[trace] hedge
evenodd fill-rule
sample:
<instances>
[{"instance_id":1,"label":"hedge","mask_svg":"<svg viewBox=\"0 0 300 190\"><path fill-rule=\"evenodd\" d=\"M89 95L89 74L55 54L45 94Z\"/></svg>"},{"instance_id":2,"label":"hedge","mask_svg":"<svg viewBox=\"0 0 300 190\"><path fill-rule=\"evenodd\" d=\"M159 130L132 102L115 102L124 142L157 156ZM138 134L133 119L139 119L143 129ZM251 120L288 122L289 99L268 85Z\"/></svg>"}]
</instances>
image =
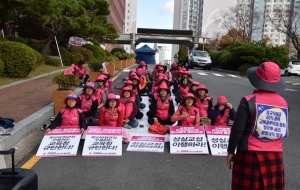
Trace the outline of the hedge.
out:
<instances>
[{"instance_id":1,"label":"hedge","mask_svg":"<svg viewBox=\"0 0 300 190\"><path fill-rule=\"evenodd\" d=\"M55 66L61 66L61 64L60 59L56 58L48 58L45 63L45 64Z\"/></svg>"},{"instance_id":2,"label":"hedge","mask_svg":"<svg viewBox=\"0 0 300 190\"><path fill-rule=\"evenodd\" d=\"M251 67L255 66L251 64L245 64L243 65L238 68L238 72L243 75L246 75L247 74L247 70Z\"/></svg>"},{"instance_id":3,"label":"hedge","mask_svg":"<svg viewBox=\"0 0 300 190\"><path fill-rule=\"evenodd\" d=\"M85 45L84 47L92 51L95 58L101 60L105 60L106 56L106 54L105 50L100 47L101 46L89 45Z\"/></svg>"},{"instance_id":4,"label":"hedge","mask_svg":"<svg viewBox=\"0 0 300 190\"><path fill-rule=\"evenodd\" d=\"M102 67L102 62L103 64L102 60L99 60L95 58L92 58L89 62L88 64L89 68L93 71L99 71Z\"/></svg>"},{"instance_id":5,"label":"hedge","mask_svg":"<svg viewBox=\"0 0 300 190\"><path fill-rule=\"evenodd\" d=\"M90 50L86 48L78 46L75 46L71 48L71 52L74 52L79 53L83 55L85 61L87 61L91 60L94 56L93 52Z\"/></svg>"},{"instance_id":6,"label":"hedge","mask_svg":"<svg viewBox=\"0 0 300 190\"><path fill-rule=\"evenodd\" d=\"M37 60L36 66L39 66L44 63L44 59L42 55L40 54L42 53L37 52L39 51L33 50L36 56Z\"/></svg>"},{"instance_id":7,"label":"hedge","mask_svg":"<svg viewBox=\"0 0 300 190\"><path fill-rule=\"evenodd\" d=\"M0 59L4 60L4 65L3 76L14 77L23 77L28 76L28 75L33 69L37 63L37 58L33 50L28 46L24 44L16 42L12 42L8 41L6 42L1 42L0 45Z\"/></svg>"},{"instance_id":8,"label":"hedge","mask_svg":"<svg viewBox=\"0 0 300 190\"><path fill-rule=\"evenodd\" d=\"M4 65L5 65L3 61L0 59L0 75L1 77L4 69Z\"/></svg>"}]
</instances>

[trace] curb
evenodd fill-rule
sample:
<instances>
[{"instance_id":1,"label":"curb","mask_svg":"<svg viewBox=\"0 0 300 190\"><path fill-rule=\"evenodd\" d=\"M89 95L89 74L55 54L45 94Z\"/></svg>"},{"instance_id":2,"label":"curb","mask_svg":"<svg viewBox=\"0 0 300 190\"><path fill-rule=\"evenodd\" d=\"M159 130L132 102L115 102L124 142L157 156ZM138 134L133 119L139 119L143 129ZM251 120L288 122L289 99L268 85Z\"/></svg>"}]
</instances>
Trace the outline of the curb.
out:
<instances>
[{"instance_id":1,"label":"curb","mask_svg":"<svg viewBox=\"0 0 300 190\"><path fill-rule=\"evenodd\" d=\"M43 108L34 113L22 120L17 123L11 131L7 131L6 133L11 135L7 136L0 136L0 149L4 150L8 150L16 144L21 140L27 136L34 130L45 123L49 123L50 119L54 114L54 103L52 102ZM65 70L65 69L57 71L35 77L21 81L2 86L0 89L3 88L14 85L22 83L28 81L51 74ZM125 70L135 65L133 65L126 68L119 70L115 73L115 74L113 78L119 77L118 76ZM77 95L81 94L82 90L82 88L76 88L76 93Z\"/></svg>"}]
</instances>

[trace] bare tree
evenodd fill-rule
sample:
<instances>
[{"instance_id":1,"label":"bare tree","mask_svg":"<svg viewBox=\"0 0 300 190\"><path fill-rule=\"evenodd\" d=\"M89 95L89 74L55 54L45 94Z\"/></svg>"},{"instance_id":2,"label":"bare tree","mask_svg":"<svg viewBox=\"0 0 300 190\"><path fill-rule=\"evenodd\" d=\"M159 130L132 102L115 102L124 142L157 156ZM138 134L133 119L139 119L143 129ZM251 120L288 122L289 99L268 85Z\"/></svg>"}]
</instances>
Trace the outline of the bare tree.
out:
<instances>
[{"instance_id":1,"label":"bare tree","mask_svg":"<svg viewBox=\"0 0 300 190\"><path fill-rule=\"evenodd\" d=\"M258 24L261 17L262 16L249 5L245 4L239 4L234 7L229 8L229 11L225 11L221 12L221 14L220 18L216 18L216 22L220 25L224 27L228 32L228 34L233 40L233 44L238 39L244 41L250 42L253 32L260 29L260 25ZM231 29L236 29L237 33L235 32L229 32L233 30Z\"/></svg>"},{"instance_id":2,"label":"bare tree","mask_svg":"<svg viewBox=\"0 0 300 190\"><path fill-rule=\"evenodd\" d=\"M274 9L272 14L267 15L267 20L271 23L272 27L282 33L286 34L292 44L297 52L297 59L300 59L300 7L298 6L293 7L293 6L288 7L290 8L280 9Z\"/></svg>"},{"instance_id":3,"label":"bare tree","mask_svg":"<svg viewBox=\"0 0 300 190\"><path fill-rule=\"evenodd\" d=\"M212 35L214 36L210 39L210 43L209 46L211 50L217 51L219 48L219 46L222 35L220 32L216 32Z\"/></svg>"}]
</instances>

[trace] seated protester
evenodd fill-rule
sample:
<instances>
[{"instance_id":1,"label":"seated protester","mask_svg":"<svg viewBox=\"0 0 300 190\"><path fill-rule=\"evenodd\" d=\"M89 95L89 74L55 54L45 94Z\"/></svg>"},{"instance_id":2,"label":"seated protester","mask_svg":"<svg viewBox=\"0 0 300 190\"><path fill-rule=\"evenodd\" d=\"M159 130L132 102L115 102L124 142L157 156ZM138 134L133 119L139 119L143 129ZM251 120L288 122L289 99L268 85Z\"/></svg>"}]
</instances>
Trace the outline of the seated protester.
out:
<instances>
[{"instance_id":1,"label":"seated protester","mask_svg":"<svg viewBox=\"0 0 300 190\"><path fill-rule=\"evenodd\" d=\"M156 77L157 73L157 71L160 70L158 69L163 67L164 66L160 63L159 63L157 64L156 64L154 69L153 70L151 74L151 78L154 79Z\"/></svg>"},{"instance_id":2,"label":"seated protester","mask_svg":"<svg viewBox=\"0 0 300 190\"><path fill-rule=\"evenodd\" d=\"M100 75L97 79L95 83L96 89L95 95L97 99L98 103L97 111L95 115L94 116L95 119L98 119L100 111L104 104L106 100L107 96L108 93L107 88L105 85L106 80L104 75Z\"/></svg>"},{"instance_id":3,"label":"seated protester","mask_svg":"<svg viewBox=\"0 0 300 190\"><path fill-rule=\"evenodd\" d=\"M83 86L85 85L88 80L89 82L89 76L90 75L86 74L85 62L84 60L80 60L76 66L75 69L75 73L77 74L81 84Z\"/></svg>"},{"instance_id":4,"label":"seated protester","mask_svg":"<svg viewBox=\"0 0 300 190\"><path fill-rule=\"evenodd\" d=\"M189 93L188 93L181 102L180 101L181 106L179 106L177 110L173 116L171 116L171 121L174 122L178 121L178 126L199 126L200 124L200 118L199 109L195 107L196 98L195 98L193 94Z\"/></svg>"},{"instance_id":5,"label":"seated protester","mask_svg":"<svg viewBox=\"0 0 300 190\"><path fill-rule=\"evenodd\" d=\"M120 92L119 106L123 108L124 112L123 127L126 128L130 129L131 128L136 128L139 124L139 123L135 118L138 112L138 108L136 103L135 102L135 95L133 91L128 87L124 87Z\"/></svg>"},{"instance_id":6,"label":"seated protester","mask_svg":"<svg viewBox=\"0 0 300 190\"><path fill-rule=\"evenodd\" d=\"M49 132L55 128L59 126L60 127L76 128L80 128L82 133L87 129L86 120L85 116L82 110L78 108L77 103L77 97L75 93L69 93L64 102L67 106L61 110L58 114L55 119L47 128L46 132Z\"/></svg>"},{"instance_id":7,"label":"seated protester","mask_svg":"<svg viewBox=\"0 0 300 190\"><path fill-rule=\"evenodd\" d=\"M140 105L139 109L143 109L147 106L143 103L141 103L142 99L141 96L140 85L139 81L140 82L138 77L136 76L135 76L131 78L133 85L133 89L132 89L137 96L138 94L138 99L140 103Z\"/></svg>"},{"instance_id":8,"label":"seated protester","mask_svg":"<svg viewBox=\"0 0 300 190\"><path fill-rule=\"evenodd\" d=\"M172 81L175 81L176 80L176 76L177 64L176 62L173 62L171 66L171 69L169 70L172 76Z\"/></svg>"},{"instance_id":9,"label":"seated protester","mask_svg":"<svg viewBox=\"0 0 300 190\"><path fill-rule=\"evenodd\" d=\"M98 125L101 126L120 127L124 126L123 125L124 115L124 111L121 106L119 106L118 100L115 94L108 94L108 96L103 108L101 109L100 114L98 120Z\"/></svg>"},{"instance_id":10,"label":"seated protester","mask_svg":"<svg viewBox=\"0 0 300 190\"><path fill-rule=\"evenodd\" d=\"M156 95L155 93L153 98L152 99L150 109L147 113L148 117L148 123L151 125L157 122L163 125L174 125L174 121L173 123L170 118L175 113L173 101L170 95L170 91L168 86L164 83L163 83L158 87Z\"/></svg>"},{"instance_id":11,"label":"seated protester","mask_svg":"<svg viewBox=\"0 0 300 190\"><path fill-rule=\"evenodd\" d=\"M179 82L182 76L182 70L183 72L182 67L182 65L179 65L178 63L177 68L177 69L174 74L175 74L175 77L173 83L173 89L172 91L175 95L179 84Z\"/></svg>"},{"instance_id":12,"label":"seated protester","mask_svg":"<svg viewBox=\"0 0 300 190\"><path fill-rule=\"evenodd\" d=\"M213 105L212 98L208 96L208 90L205 85L201 84L200 84L197 89L196 91L196 95L195 97L197 98L196 103L196 107L199 109L200 113L200 118L207 118L208 116L209 111L212 109Z\"/></svg>"},{"instance_id":13,"label":"seated protester","mask_svg":"<svg viewBox=\"0 0 300 190\"><path fill-rule=\"evenodd\" d=\"M136 69L132 69L131 71L130 69L128 76L123 79L124 82L127 82L125 81L130 80L130 76L133 74L136 74Z\"/></svg>"},{"instance_id":14,"label":"seated protester","mask_svg":"<svg viewBox=\"0 0 300 190\"><path fill-rule=\"evenodd\" d=\"M211 120L211 125L216 126L224 126L228 125L229 119L232 120L234 120L236 116L236 113L234 109L231 104L230 104L225 96L220 96L217 101L217 105L213 107L209 113L208 112L208 116Z\"/></svg>"},{"instance_id":15,"label":"seated protester","mask_svg":"<svg viewBox=\"0 0 300 190\"><path fill-rule=\"evenodd\" d=\"M188 79L186 78L181 78L181 80L178 86L177 91L175 95L175 101L178 103L187 95L190 87L189 87L188 83Z\"/></svg>"},{"instance_id":16,"label":"seated protester","mask_svg":"<svg viewBox=\"0 0 300 190\"><path fill-rule=\"evenodd\" d=\"M95 114L96 114L98 107L98 101L95 95L93 95L97 93L96 92L95 86L93 82L88 82L85 86L83 90L83 92L78 98L78 106L83 112L87 121L87 125L90 126L97 126L97 122L96 119L92 119Z\"/></svg>"},{"instance_id":17,"label":"seated protester","mask_svg":"<svg viewBox=\"0 0 300 190\"><path fill-rule=\"evenodd\" d=\"M163 66L164 70L164 74L168 79L171 83L172 81L172 75L167 68L167 66L165 65Z\"/></svg>"},{"instance_id":18,"label":"seated protester","mask_svg":"<svg viewBox=\"0 0 300 190\"><path fill-rule=\"evenodd\" d=\"M146 75L146 71L144 69L140 68L136 70L138 71L136 72L138 77L139 77L140 83L140 88L141 94L148 93L147 85L147 81L145 75Z\"/></svg>"},{"instance_id":19,"label":"seated protester","mask_svg":"<svg viewBox=\"0 0 300 190\"><path fill-rule=\"evenodd\" d=\"M106 82L105 84L108 89L108 93L112 93L112 80L110 74L106 71L104 71L103 74L104 76L105 74Z\"/></svg>"},{"instance_id":20,"label":"seated protester","mask_svg":"<svg viewBox=\"0 0 300 190\"><path fill-rule=\"evenodd\" d=\"M183 71L182 74L183 79L184 78L188 78L188 81L190 85L193 81L191 73L188 71Z\"/></svg>"},{"instance_id":21,"label":"seated protester","mask_svg":"<svg viewBox=\"0 0 300 190\"><path fill-rule=\"evenodd\" d=\"M155 83L154 89L153 87L153 92L147 96L149 96L149 102L151 103L153 96L154 95L157 93L157 90L161 84L166 84L169 88L170 84L170 80L169 82L166 77L163 75L162 75L158 77L158 81L159 82ZM167 94L170 95L171 97L171 94Z\"/></svg>"},{"instance_id":22,"label":"seated protester","mask_svg":"<svg viewBox=\"0 0 300 190\"><path fill-rule=\"evenodd\" d=\"M135 96L135 102L137 106L138 110L138 112L136 116L136 119L140 119L142 118L144 114L139 110L140 108L140 102L139 95L135 93L134 92ZM123 88L127 87L132 90L133 90L133 82L130 80L128 80L123 86Z\"/></svg>"},{"instance_id":23,"label":"seated protester","mask_svg":"<svg viewBox=\"0 0 300 190\"><path fill-rule=\"evenodd\" d=\"M146 76L145 74L147 81L147 83L150 82L151 76L149 72L147 64L143 61L141 61L137 69L140 68L144 69L146 72Z\"/></svg>"},{"instance_id":24,"label":"seated protester","mask_svg":"<svg viewBox=\"0 0 300 190\"><path fill-rule=\"evenodd\" d=\"M201 83L195 81L193 82L192 83L188 92L194 94L195 98L197 95L196 91L198 87L200 84Z\"/></svg>"}]
</instances>

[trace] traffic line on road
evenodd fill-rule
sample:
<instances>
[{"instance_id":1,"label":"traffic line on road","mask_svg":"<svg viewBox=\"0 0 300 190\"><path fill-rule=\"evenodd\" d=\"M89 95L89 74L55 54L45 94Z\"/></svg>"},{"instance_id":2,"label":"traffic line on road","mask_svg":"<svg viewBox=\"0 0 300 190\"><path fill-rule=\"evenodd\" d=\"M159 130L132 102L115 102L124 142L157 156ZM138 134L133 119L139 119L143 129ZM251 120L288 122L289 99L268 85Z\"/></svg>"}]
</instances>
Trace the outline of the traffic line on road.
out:
<instances>
[{"instance_id":1,"label":"traffic line on road","mask_svg":"<svg viewBox=\"0 0 300 190\"><path fill-rule=\"evenodd\" d=\"M285 81L286 84L292 83L292 81Z\"/></svg>"},{"instance_id":2,"label":"traffic line on road","mask_svg":"<svg viewBox=\"0 0 300 190\"><path fill-rule=\"evenodd\" d=\"M35 155L31 157L31 159L26 162L21 168L24 169L31 169L41 158L42 157L38 157Z\"/></svg>"},{"instance_id":3,"label":"traffic line on road","mask_svg":"<svg viewBox=\"0 0 300 190\"><path fill-rule=\"evenodd\" d=\"M294 92L299 90L286 88L285 91L293 91Z\"/></svg>"},{"instance_id":4,"label":"traffic line on road","mask_svg":"<svg viewBox=\"0 0 300 190\"><path fill-rule=\"evenodd\" d=\"M204 75L208 75L205 73L199 73L197 74Z\"/></svg>"},{"instance_id":5,"label":"traffic line on road","mask_svg":"<svg viewBox=\"0 0 300 190\"><path fill-rule=\"evenodd\" d=\"M290 83L294 86L296 86L300 85L300 83Z\"/></svg>"},{"instance_id":6,"label":"traffic line on road","mask_svg":"<svg viewBox=\"0 0 300 190\"><path fill-rule=\"evenodd\" d=\"M219 74L215 73L211 73L216 76L224 77L224 75Z\"/></svg>"},{"instance_id":7,"label":"traffic line on road","mask_svg":"<svg viewBox=\"0 0 300 190\"><path fill-rule=\"evenodd\" d=\"M235 75L227 74L228 76L236 78L242 78L240 77Z\"/></svg>"}]
</instances>

